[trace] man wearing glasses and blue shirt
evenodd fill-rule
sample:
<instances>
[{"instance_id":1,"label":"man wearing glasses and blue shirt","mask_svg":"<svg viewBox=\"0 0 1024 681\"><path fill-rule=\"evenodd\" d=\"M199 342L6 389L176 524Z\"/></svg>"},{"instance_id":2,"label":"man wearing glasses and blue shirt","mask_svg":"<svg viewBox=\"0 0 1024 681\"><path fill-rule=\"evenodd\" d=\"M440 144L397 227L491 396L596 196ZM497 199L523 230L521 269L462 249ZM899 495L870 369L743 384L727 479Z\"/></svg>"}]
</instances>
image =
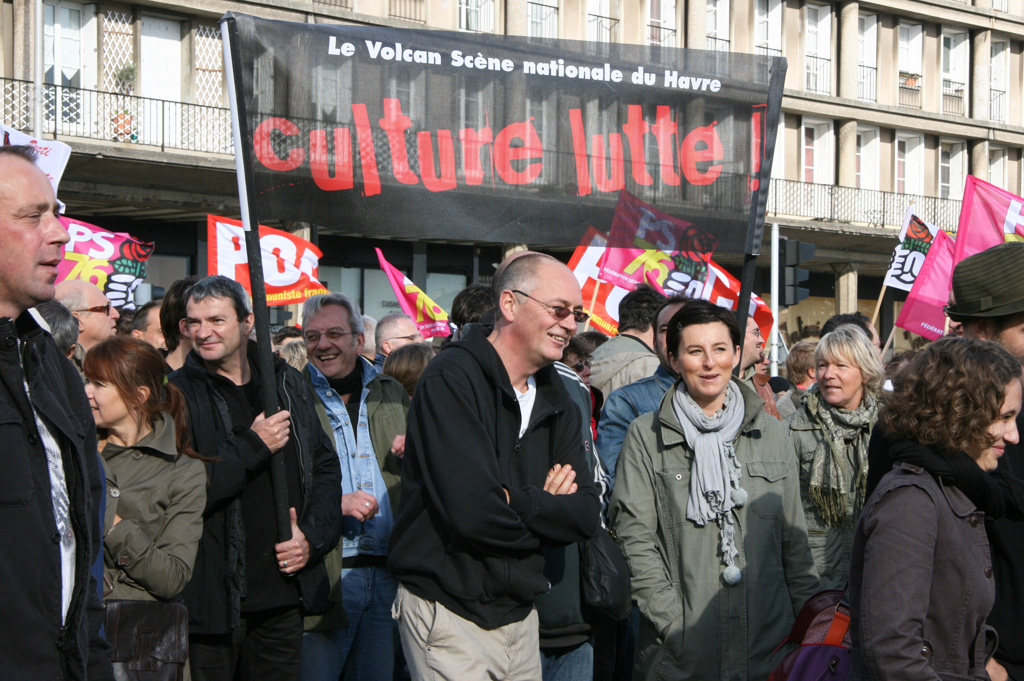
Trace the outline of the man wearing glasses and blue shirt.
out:
<instances>
[{"instance_id":1,"label":"man wearing glasses and blue shirt","mask_svg":"<svg viewBox=\"0 0 1024 681\"><path fill-rule=\"evenodd\" d=\"M400 584L392 613L397 622L412 679L540 679L542 675L535 599L549 590L541 546L565 545L587 539L599 527L599 499L583 450L580 415L552 364L560 359L579 322L586 320L580 289L572 272L552 257L534 253L517 258L495 277L497 320L494 326L472 325L462 340L448 344L424 371L410 409L403 467L402 500L392 539L388 567Z\"/></svg>"}]
</instances>

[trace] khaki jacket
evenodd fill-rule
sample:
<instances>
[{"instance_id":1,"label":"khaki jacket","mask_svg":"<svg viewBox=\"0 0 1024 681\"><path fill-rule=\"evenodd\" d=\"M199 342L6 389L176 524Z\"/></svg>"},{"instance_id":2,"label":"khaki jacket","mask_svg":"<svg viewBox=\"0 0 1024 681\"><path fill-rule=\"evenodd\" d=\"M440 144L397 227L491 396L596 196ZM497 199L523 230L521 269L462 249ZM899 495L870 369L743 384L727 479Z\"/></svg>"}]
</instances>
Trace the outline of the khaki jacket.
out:
<instances>
[{"instance_id":1,"label":"khaki jacket","mask_svg":"<svg viewBox=\"0 0 1024 681\"><path fill-rule=\"evenodd\" d=\"M659 357L639 340L627 334L614 337L595 350L593 355L592 364L591 387L609 396L614 390L642 379L652 376L660 365Z\"/></svg>"},{"instance_id":2,"label":"khaki jacket","mask_svg":"<svg viewBox=\"0 0 1024 681\"><path fill-rule=\"evenodd\" d=\"M854 531L854 527L842 528L828 527L808 495L814 451L825 436L803 403L798 410L784 420L793 448L793 456L799 464L801 497L803 501L809 544L824 588L846 588L849 576L849 568ZM848 503L852 506L855 493L855 464L848 450L843 473L848 485L847 494Z\"/></svg>"},{"instance_id":3,"label":"khaki jacket","mask_svg":"<svg viewBox=\"0 0 1024 681\"><path fill-rule=\"evenodd\" d=\"M175 441L174 422L168 413L161 413L153 431L131 448L108 443L101 453L107 480L106 507L104 523L104 599L157 600L172 599L182 591L190 579L203 527L202 515L206 502L206 472L204 462L179 453ZM114 527L114 515L123 519Z\"/></svg>"},{"instance_id":4,"label":"khaki jacket","mask_svg":"<svg viewBox=\"0 0 1024 681\"><path fill-rule=\"evenodd\" d=\"M720 578L723 567L719 551L719 527L714 523L701 528L685 517L693 452L687 443L672 406L676 386L663 397L660 410L638 417L630 427L619 458L617 480L611 503L611 517L630 564L634 597L642 615L634 679L682 680L765 679L776 662L769 661L772 650L787 635L803 602L819 590L819 581L808 546L795 462L781 423L763 413L763 403L747 385L735 380L744 399L744 423L734 444L742 468L741 487L749 493L748 503L733 511L741 582L727 587Z\"/></svg>"}]
</instances>

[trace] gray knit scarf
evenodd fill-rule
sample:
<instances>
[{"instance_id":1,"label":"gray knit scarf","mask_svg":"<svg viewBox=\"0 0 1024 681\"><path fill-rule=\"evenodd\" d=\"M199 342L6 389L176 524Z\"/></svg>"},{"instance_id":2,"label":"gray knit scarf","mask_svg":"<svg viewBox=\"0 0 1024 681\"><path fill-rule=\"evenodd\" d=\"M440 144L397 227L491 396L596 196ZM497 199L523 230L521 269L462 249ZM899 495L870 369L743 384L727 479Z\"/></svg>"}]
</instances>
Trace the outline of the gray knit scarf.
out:
<instances>
[{"instance_id":1,"label":"gray knit scarf","mask_svg":"<svg viewBox=\"0 0 1024 681\"><path fill-rule=\"evenodd\" d=\"M852 528L865 503L868 463L868 447L871 431L877 419L878 407L876 396L866 386L859 408L851 410L834 407L821 398L819 386L815 385L809 392L805 404L812 419L821 428L823 435L813 454L809 490L809 496L827 526L842 528ZM848 501L849 474L854 476L854 498L852 504ZM856 465L855 471L847 472L849 459ZM848 449L853 456L847 457Z\"/></svg>"},{"instance_id":2,"label":"gray knit scarf","mask_svg":"<svg viewBox=\"0 0 1024 681\"><path fill-rule=\"evenodd\" d=\"M723 580L730 584L738 583L740 575L734 561L739 552L735 545L735 529L731 510L746 503L746 492L739 487L741 467L735 456L734 442L742 425L745 410L743 398L736 384L731 380L727 386L723 408L712 416L707 416L686 391L685 383L680 380L673 398L673 410L688 443L695 452L690 474L687 518L702 527L712 520L719 525L719 543L722 561L726 568L723 572Z\"/></svg>"}]
</instances>

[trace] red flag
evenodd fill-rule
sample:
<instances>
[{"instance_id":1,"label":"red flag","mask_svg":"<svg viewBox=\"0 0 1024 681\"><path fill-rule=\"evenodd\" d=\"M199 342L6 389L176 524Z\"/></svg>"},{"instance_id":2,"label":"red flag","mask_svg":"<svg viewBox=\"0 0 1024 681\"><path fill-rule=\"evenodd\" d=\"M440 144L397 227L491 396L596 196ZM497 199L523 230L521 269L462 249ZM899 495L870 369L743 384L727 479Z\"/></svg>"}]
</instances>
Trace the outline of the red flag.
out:
<instances>
[{"instance_id":1,"label":"red flag","mask_svg":"<svg viewBox=\"0 0 1024 681\"><path fill-rule=\"evenodd\" d=\"M451 335L451 329L448 322L448 314L438 306L418 287L402 273L386 261L380 248L375 248L381 269L386 273L403 312L411 317L424 338Z\"/></svg>"},{"instance_id":2,"label":"red flag","mask_svg":"<svg viewBox=\"0 0 1024 681\"><path fill-rule=\"evenodd\" d=\"M895 323L897 327L905 329L930 340L935 340L943 336L945 331L945 316L943 308L947 304L954 261L954 241L943 231L939 229L928 252L920 271Z\"/></svg>"},{"instance_id":3,"label":"red flag","mask_svg":"<svg viewBox=\"0 0 1024 681\"><path fill-rule=\"evenodd\" d=\"M259 225L259 231L267 301L268 306L300 303L313 296L330 292L318 281L318 262L323 253L312 243L288 232ZM238 282L252 295L245 242L244 229L240 221L209 214L208 219L208 273L223 275Z\"/></svg>"},{"instance_id":4,"label":"red flag","mask_svg":"<svg viewBox=\"0 0 1024 681\"><path fill-rule=\"evenodd\" d=\"M709 273L707 285L702 293L701 297L710 301L721 307L732 310L737 311L741 285L740 281L716 264L713 260L709 260ZM750 303L748 313L754 320L761 332L763 338L768 338L774 321L770 308L757 294L751 293Z\"/></svg>"},{"instance_id":5,"label":"red flag","mask_svg":"<svg viewBox=\"0 0 1024 681\"><path fill-rule=\"evenodd\" d=\"M953 255L954 265L969 256L1010 240L1024 240L1024 198L1013 194L973 176L967 176Z\"/></svg>"},{"instance_id":6,"label":"red flag","mask_svg":"<svg viewBox=\"0 0 1024 681\"><path fill-rule=\"evenodd\" d=\"M600 280L600 263L606 251L607 238L591 226L570 260L568 265L573 271L581 288L585 309L590 315L589 323L594 328L608 335L617 334L618 303L629 290Z\"/></svg>"}]
</instances>

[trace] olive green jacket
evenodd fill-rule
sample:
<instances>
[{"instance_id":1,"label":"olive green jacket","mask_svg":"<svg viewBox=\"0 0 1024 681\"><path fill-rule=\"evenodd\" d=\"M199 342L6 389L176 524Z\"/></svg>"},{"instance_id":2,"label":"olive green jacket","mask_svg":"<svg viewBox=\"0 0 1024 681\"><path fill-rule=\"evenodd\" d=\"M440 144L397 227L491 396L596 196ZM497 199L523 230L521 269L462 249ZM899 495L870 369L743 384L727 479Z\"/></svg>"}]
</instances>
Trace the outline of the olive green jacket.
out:
<instances>
[{"instance_id":1,"label":"olive green jacket","mask_svg":"<svg viewBox=\"0 0 1024 681\"><path fill-rule=\"evenodd\" d=\"M101 453L107 481L106 504L104 523L104 599L157 600L175 598L190 580L203 526L203 513L206 503L206 471L204 462L179 453L175 440L174 423L169 414L161 412L152 432L129 448L108 442ZM122 520L114 525L115 514Z\"/></svg>"},{"instance_id":2,"label":"olive green jacket","mask_svg":"<svg viewBox=\"0 0 1024 681\"><path fill-rule=\"evenodd\" d=\"M377 374L367 385L368 393L366 402L371 440L385 484L393 514L397 517L401 484L401 460L391 453L391 446L395 436L405 434L409 402L409 397L401 383L387 375ZM347 626L348 622L342 603L341 578L343 555L343 547L341 542L328 554L324 561L331 581L330 604L328 611L320 615L305 617L303 628L307 631L325 631ZM334 437L329 416L323 402L317 399L316 408L321 425L333 443ZM303 369L303 376L310 381L308 369Z\"/></svg>"},{"instance_id":3,"label":"olive green jacket","mask_svg":"<svg viewBox=\"0 0 1024 681\"><path fill-rule=\"evenodd\" d=\"M809 489L814 452L824 437L823 431L809 413L805 400L798 410L783 420L793 447L793 456L798 463L800 475L800 488L811 551L824 588L836 588L845 589L848 582L854 527L842 528L828 526L809 497ZM848 485L847 498L852 507L856 481L854 460L848 451L843 473Z\"/></svg>"},{"instance_id":4,"label":"olive green jacket","mask_svg":"<svg viewBox=\"0 0 1024 681\"><path fill-rule=\"evenodd\" d=\"M742 570L741 581L733 587L723 584L718 524L700 527L685 517L693 455L671 404L679 384L666 394L658 411L638 417L630 427L620 454L610 513L630 566L634 598L642 614L633 679L658 680L763 680L772 670L771 652L788 633L804 601L819 590L819 582L808 545L795 462L781 422L763 413L763 402L749 386L734 379L744 399L744 422L733 446L742 468L740 486L750 495L746 504L733 510L738 567Z\"/></svg>"}]
</instances>

